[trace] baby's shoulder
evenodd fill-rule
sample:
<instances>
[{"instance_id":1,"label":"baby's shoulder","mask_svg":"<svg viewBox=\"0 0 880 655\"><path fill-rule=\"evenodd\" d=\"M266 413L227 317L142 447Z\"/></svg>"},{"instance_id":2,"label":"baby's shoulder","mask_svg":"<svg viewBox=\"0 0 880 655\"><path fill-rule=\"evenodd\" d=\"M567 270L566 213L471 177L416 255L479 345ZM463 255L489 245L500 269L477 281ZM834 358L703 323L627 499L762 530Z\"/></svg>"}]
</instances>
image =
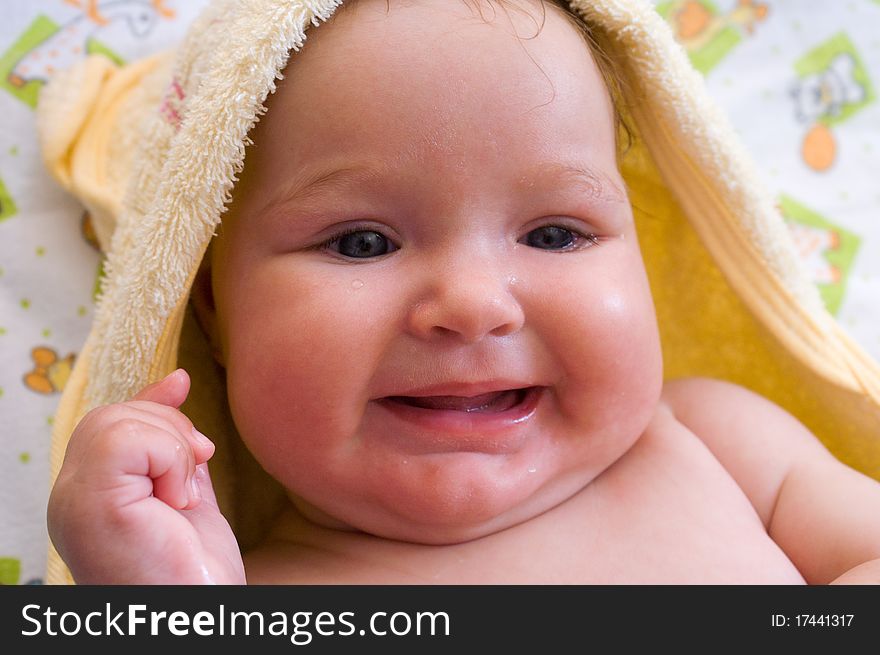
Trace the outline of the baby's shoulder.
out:
<instances>
[{"instance_id":1,"label":"baby's shoulder","mask_svg":"<svg viewBox=\"0 0 880 655\"><path fill-rule=\"evenodd\" d=\"M660 402L673 416L675 420L699 438L746 493L766 525L770 519L781 485L794 464L805 459L827 457L828 453L812 433L785 409L761 395L740 385L712 378L694 377L666 381Z\"/></svg>"},{"instance_id":2,"label":"baby's shoulder","mask_svg":"<svg viewBox=\"0 0 880 655\"><path fill-rule=\"evenodd\" d=\"M804 425L784 408L760 394L745 387L725 380L703 377L690 377L665 381L660 403L670 410L677 420L693 430L710 448L722 451L729 447L739 453L756 448L765 455L798 452L814 453L823 449L820 443Z\"/></svg>"}]
</instances>

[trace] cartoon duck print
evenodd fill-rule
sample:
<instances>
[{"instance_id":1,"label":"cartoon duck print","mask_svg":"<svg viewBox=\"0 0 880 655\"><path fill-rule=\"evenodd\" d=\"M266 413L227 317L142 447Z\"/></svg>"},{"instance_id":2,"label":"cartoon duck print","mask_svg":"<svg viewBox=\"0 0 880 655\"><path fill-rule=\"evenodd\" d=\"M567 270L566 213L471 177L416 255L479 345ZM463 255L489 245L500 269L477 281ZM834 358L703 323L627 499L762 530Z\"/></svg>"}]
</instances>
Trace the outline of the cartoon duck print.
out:
<instances>
[{"instance_id":1,"label":"cartoon duck print","mask_svg":"<svg viewBox=\"0 0 880 655\"><path fill-rule=\"evenodd\" d=\"M24 375L23 379L26 386L33 391L44 394L49 394L63 391L71 373L76 356L72 353L61 360L53 349L41 346L33 348L31 352L31 357L35 364L33 370Z\"/></svg>"},{"instance_id":2,"label":"cartoon duck print","mask_svg":"<svg viewBox=\"0 0 880 655\"><path fill-rule=\"evenodd\" d=\"M676 39L689 51L695 51L704 47L726 29L735 28L748 34L752 34L757 23L765 19L768 13L768 5L761 3L757 3L753 0L740 0L732 10L723 14L713 14L707 6L697 0L678 0L673 6L669 14Z\"/></svg>"},{"instance_id":3,"label":"cartoon duck print","mask_svg":"<svg viewBox=\"0 0 880 655\"><path fill-rule=\"evenodd\" d=\"M857 62L850 52L841 52L833 58L827 68L823 71L805 76L792 87L791 92L795 107L795 114L798 120L809 125L802 143L801 154L804 161L812 170L823 171L831 167L835 160L837 149L836 141L832 132L828 125L828 121L839 116L846 107L864 102L867 97L867 90L856 78Z\"/></svg>"},{"instance_id":4,"label":"cartoon duck print","mask_svg":"<svg viewBox=\"0 0 880 655\"><path fill-rule=\"evenodd\" d=\"M837 284L841 279L842 275L840 269L828 261L826 256L829 252L837 250L840 246L841 241L839 233L833 229L812 226L791 221L788 225L801 258L805 263L813 281L819 284Z\"/></svg>"},{"instance_id":5,"label":"cartoon duck print","mask_svg":"<svg viewBox=\"0 0 880 655\"><path fill-rule=\"evenodd\" d=\"M166 7L163 0L106 0L102 2L95 0L64 0L65 4L81 7L84 11L60 27L54 34L23 56L14 66L7 77L8 84L19 88L34 80L45 82L57 70L68 68L85 55L89 41L99 34L102 29L117 21L123 21L135 37L143 37L150 33L160 18L170 18L174 16L174 12Z\"/></svg>"}]
</instances>

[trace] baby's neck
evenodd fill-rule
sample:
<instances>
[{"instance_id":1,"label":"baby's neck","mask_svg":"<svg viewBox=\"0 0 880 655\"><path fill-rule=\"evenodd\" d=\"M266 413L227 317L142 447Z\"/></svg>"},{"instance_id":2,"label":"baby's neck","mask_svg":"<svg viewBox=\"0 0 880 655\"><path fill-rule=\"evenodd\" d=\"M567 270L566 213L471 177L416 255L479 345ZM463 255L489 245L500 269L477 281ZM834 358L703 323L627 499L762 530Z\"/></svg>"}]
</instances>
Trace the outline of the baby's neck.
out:
<instances>
[{"instance_id":1,"label":"baby's neck","mask_svg":"<svg viewBox=\"0 0 880 655\"><path fill-rule=\"evenodd\" d=\"M252 584L437 584L485 583L493 581L492 571L504 571L503 579L517 578L517 570L526 575L532 573L535 563L522 556L547 541L548 523L558 524L578 501L573 498L543 515L531 520L485 537L451 545L431 545L387 539L351 529L335 529L311 521L291 505L280 515L266 540L244 556L248 580Z\"/></svg>"}]
</instances>

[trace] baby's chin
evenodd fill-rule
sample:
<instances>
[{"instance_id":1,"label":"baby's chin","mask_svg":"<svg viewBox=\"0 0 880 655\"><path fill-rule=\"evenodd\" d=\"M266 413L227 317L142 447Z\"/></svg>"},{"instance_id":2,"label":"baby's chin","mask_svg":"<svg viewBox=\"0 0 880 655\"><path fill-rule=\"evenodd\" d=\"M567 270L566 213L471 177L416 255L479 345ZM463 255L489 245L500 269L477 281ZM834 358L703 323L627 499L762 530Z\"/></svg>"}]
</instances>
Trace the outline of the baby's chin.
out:
<instances>
[{"instance_id":1,"label":"baby's chin","mask_svg":"<svg viewBox=\"0 0 880 655\"><path fill-rule=\"evenodd\" d=\"M399 488L397 493L387 493L372 502L354 502L345 507L314 506L300 498L292 497L295 506L304 518L325 528L360 532L386 539L426 545L451 545L491 536L530 520L565 502L582 490L593 478L581 476L568 476L544 481L538 477L515 484L505 483L463 484L422 488L411 494Z\"/></svg>"}]
</instances>

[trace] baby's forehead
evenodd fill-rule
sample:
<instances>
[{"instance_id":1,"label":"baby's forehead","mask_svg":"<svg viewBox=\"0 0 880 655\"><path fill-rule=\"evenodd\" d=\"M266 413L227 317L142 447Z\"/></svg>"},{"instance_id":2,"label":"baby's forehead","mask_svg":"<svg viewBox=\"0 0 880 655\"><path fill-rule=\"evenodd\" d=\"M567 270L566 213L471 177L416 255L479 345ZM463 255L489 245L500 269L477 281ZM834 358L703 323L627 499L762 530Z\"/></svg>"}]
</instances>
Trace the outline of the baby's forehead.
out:
<instances>
[{"instance_id":1,"label":"baby's forehead","mask_svg":"<svg viewBox=\"0 0 880 655\"><path fill-rule=\"evenodd\" d=\"M276 93L267 100L268 112L252 134L258 147L246 157L246 168L274 149L284 154L286 160L312 164L311 176L328 169L330 162L314 162L329 156L350 166L364 160L409 161L431 175L497 165L499 159L535 164L541 160L573 165L614 179L616 171L616 129L613 107L602 77L583 38L558 10L547 10L537 34L533 19L542 17L537 2L521 2L528 11L509 10L511 21L501 11L482 19L469 2L448 0L402 3L379 0L358 0L355 9L309 31L309 40L300 52L293 53ZM522 21L530 20L529 39L523 37Z\"/></svg>"},{"instance_id":2,"label":"baby's forehead","mask_svg":"<svg viewBox=\"0 0 880 655\"><path fill-rule=\"evenodd\" d=\"M397 0L346 0L328 21L309 29L304 47L290 58L286 74L298 75L300 69L315 66L315 77L337 72L340 64L349 70L352 77L363 79L408 71L412 72L412 81L433 82L439 87L448 85L454 88L466 82L465 75L479 73L486 83L511 70L519 71L524 85L537 74L551 90L558 77L601 85L602 80L590 75L582 76L583 69L596 69L590 39L576 26L574 15L555 4L536 0L416 0L412 2ZM385 93L395 94L389 85ZM401 76L395 82L408 81Z\"/></svg>"}]
</instances>

